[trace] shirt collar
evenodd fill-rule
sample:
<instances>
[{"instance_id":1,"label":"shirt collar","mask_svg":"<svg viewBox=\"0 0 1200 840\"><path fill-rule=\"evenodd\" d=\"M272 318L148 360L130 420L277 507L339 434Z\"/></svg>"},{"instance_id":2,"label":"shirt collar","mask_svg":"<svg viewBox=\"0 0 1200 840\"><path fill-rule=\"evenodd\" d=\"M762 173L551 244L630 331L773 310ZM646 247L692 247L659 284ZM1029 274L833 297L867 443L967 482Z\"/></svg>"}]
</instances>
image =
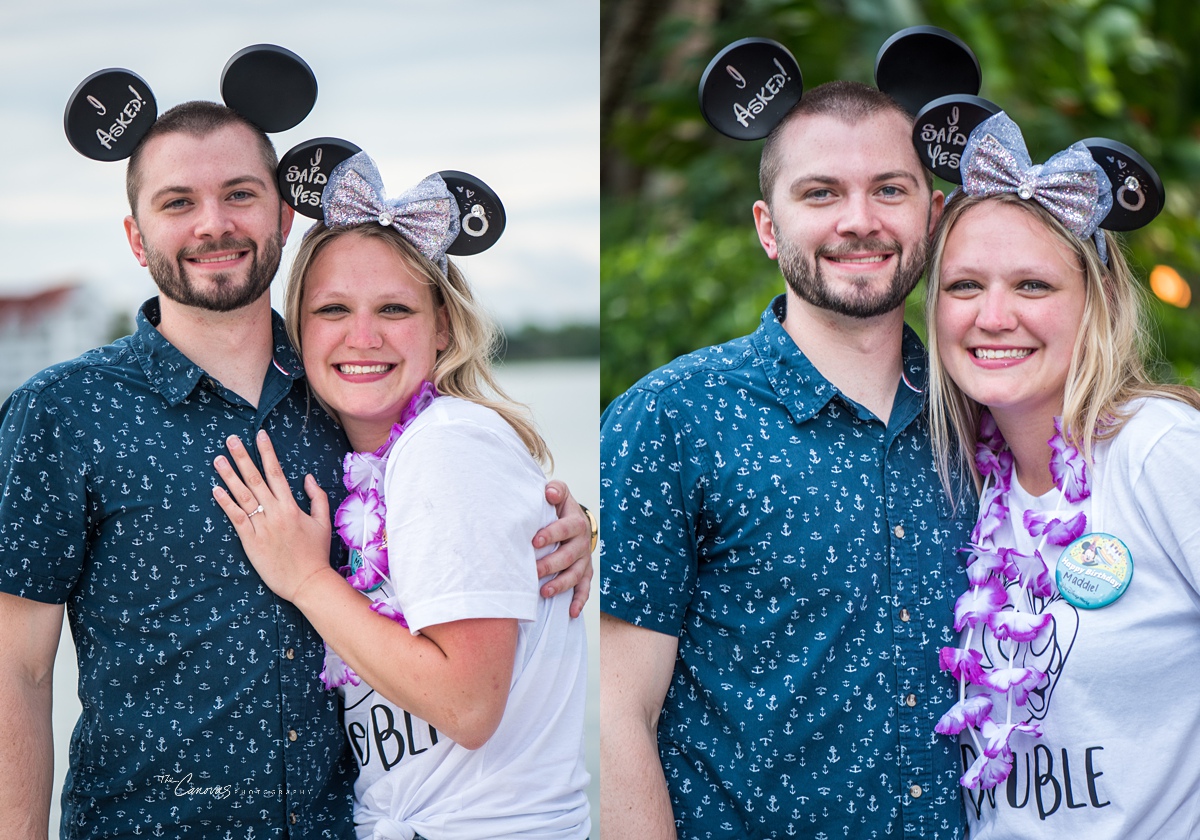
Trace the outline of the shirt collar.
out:
<instances>
[{"instance_id":1,"label":"shirt collar","mask_svg":"<svg viewBox=\"0 0 1200 840\"><path fill-rule=\"evenodd\" d=\"M208 374L188 358L158 331L157 326L161 319L159 300L155 297L146 301L137 314L137 327L133 337L133 346L148 382L165 398L169 405L175 406L187 399ZM298 380L304 376L302 365L287 336L282 316L272 311L272 323L274 350L272 364L277 373L290 380Z\"/></svg>"},{"instance_id":2,"label":"shirt collar","mask_svg":"<svg viewBox=\"0 0 1200 840\"><path fill-rule=\"evenodd\" d=\"M841 392L820 373L784 329L782 323L786 313L786 294L775 298L763 313L760 326L752 338L760 358L765 362L766 375L782 404L786 406L797 423L805 422L819 412L832 399ZM892 407L894 416L902 401L905 406L906 421L917 413L907 407L915 405L918 410L923 401L928 379L926 351L916 333L905 323L902 342L902 381L897 404Z\"/></svg>"}]
</instances>

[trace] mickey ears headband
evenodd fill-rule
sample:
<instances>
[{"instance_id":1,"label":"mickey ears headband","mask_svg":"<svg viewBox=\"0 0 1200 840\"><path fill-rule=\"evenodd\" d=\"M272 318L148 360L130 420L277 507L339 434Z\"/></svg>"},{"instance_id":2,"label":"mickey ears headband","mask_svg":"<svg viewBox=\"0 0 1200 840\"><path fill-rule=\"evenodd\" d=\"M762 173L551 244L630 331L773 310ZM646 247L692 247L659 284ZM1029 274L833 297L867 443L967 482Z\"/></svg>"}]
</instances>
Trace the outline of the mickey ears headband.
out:
<instances>
[{"instance_id":1,"label":"mickey ears headband","mask_svg":"<svg viewBox=\"0 0 1200 840\"><path fill-rule=\"evenodd\" d=\"M355 144L338 138L321 137L298 144L281 157L277 173L278 186L283 199L301 214L324 221L331 226L375 221L393 226L421 248L401 218L412 213L408 208L414 206L408 194L390 202L382 196L382 184L373 164ZM453 199L454 218L443 235L450 240L433 249L443 255L470 256L488 249L499 239L506 225L505 211L497 194L481 180L465 172L445 170L422 181L420 187L436 177L445 183L448 198ZM346 193L342 188L350 174L343 165L355 164L359 175L370 183L371 189L352 199L357 206L352 214L346 214ZM336 207L329 206L330 192L335 194ZM426 252L430 259L441 260Z\"/></svg>"},{"instance_id":2,"label":"mickey ears headband","mask_svg":"<svg viewBox=\"0 0 1200 840\"><path fill-rule=\"evenodd\" d=\"M700 112L715 130L737 140L756 140L767 136L803 96L803 77L793 54L776 41L749 37L727 45L708 63L699 85ZM977 94L982 81L978 61L967 45L946 30L928 26L915 26L897 32L884 43L876 57L875 78L878 88L895 99L911 113L916 113L928 101L951 94Z\"/></svg>"},{"instance_id":3,"label":"mickey ears headband","mask_svg":"<svg viewBox=\"0 0 1200 840\"><path fill-rule=\"evenodd\" d=\"M1165 206L1165 190L1155 169L1135 150L1112 139L1088 138L1035 167L1031 163L1019 130L994 103L976 96L948 95L931 101L917 114L912 138L919 157L928 169L948 182L964 185L966 194L979 194L981 190L1016 192L1021 198L1042 198L1050 187L1057 190L1073 177L1077 183L1069 185L1074 190L1080 189L1078 182L1084 170L1101 171L1107 179L1096 179L1099 193L1086 200L1066 198L1078 207L1075 217L1083 217L1085 203L1089 212L1099 207L1105 210L1088 230L1079 235L1091 236L1096 227L1112 231L1132 231L1151 222ZM999 189L1000 180L1010 180L1012 189ZM1068 153L1080 153L1072 163L1066 162ZM1061 220L1063 215L1048 206Z\"/></svg>"},{"instance_id":4,"label":"mickey ears headband","mask_svg":"<svg viewBox=\"0 0 1200 840\"><path fill-rule=\"evenodd\" d=\"M84 156L101 161L119 161L129 157L157 119L157 103L147 83L128 69L110 68L91 74L71 93L64 115L64 128L70 144ZM220 86L225 104L265 132L280 132L295 127L311 112L317 97L317 83L311 68L298 55L280 46L261 44L244 48L230 58L222 72ZM282 157L276 174L281 195L294 209L312 218L323 218L321 195L335 166L361 151L356 145L336 138L322 137L299 144ZM474 255L494 245L504 230L506 219L501 200L484 182L466 173L449 170L438 173L461 211L452 228L460 233L443 253L458 256Z\"/></svg>"},{"instance_id":5,"label":"mickey ears headband","mask_svg":"<svg viewBox=\"0 0 1200 840\"><path fill-rule=\"evenodd\" d=\"M147 83L129 70L113 68L99 71L87 77L69 97L64 116L64 128L70 144L85 157L102 161L118 161L129 157L157 118L157 103ZM220 87L225 104L265 132L280 132L296 126L308 115L316 101L317 83L311 68L295 53L275 45L262 44L243 48L228 61L221 75Z\"/></svg>"}]
</instances>

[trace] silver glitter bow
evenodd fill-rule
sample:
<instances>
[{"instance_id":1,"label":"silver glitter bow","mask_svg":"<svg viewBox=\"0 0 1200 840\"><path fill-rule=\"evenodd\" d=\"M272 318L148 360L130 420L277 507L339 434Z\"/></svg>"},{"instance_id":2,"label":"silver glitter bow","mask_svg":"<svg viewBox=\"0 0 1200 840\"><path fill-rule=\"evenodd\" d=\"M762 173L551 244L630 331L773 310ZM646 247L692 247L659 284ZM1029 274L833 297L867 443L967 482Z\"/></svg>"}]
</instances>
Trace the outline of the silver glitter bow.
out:
<instances>
[{"instance_id":1,"label":"silver glitter bow","mask_svg":"<svg viewBox=\"0 0 1200 840\"><path fill-rule=\"evenodd\" d=\"M444 275L448 267L446 252L461 230L457 205L440 174L432 174L395 199L386 199L381 178L374 162L365 152L359 152L341 163L333 169L322 195L322 205L325 223L329 226L349 226L372 222L395 228L426 257L438 264Z\"/></svg>"},{"instance_id":2,"label":"silver glitter bow","mask_svg":"<svg viewBox=\"0 0 1200 840\"><path fill-rule=\"evenodd\" d=\"M1032 165L1019 127L1002 111L985 120L973 130L961 157L960 170L963 176L963 190L967 195L984 196L1015 192L1020 198L1036 200L1081 239L1094 237L1102 260L1107 262L1103 234L1097 228L1111 210L1113 202L1111 181L1082 142L1052 156L1045 164Z\"/></svg>"}]
</instances>

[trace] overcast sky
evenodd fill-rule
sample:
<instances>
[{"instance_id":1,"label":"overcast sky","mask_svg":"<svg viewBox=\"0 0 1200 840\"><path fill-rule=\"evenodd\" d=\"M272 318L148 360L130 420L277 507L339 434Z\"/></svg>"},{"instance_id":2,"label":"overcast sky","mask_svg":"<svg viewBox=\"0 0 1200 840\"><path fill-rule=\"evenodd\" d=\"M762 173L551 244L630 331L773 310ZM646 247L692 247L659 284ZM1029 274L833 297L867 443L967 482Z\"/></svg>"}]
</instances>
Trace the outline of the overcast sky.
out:
<instances>
[{"instance_id":1,"label":"overcast sky","mask_svg":"<svg viewBox=\"0 0 1200 840\"><path fill-rule=\"evenodd\" d=\"M131 312L156 289L131 254L124 233L124 163L102 163L83 158L68 144L62 128L67 97L85 77L102 68L123 67L144 78L158 101L159 112L190 99L220 100L220 73L233 53L250 44L276 43L298 53L314 69L319 89L315 110L298 127L271 137L280 153L313 136L339 136L358 144L376 160L390 196L444 168L468 171L492 185L504 203L509 223L500 242L488 252L459 262L490 309L505 325L598 322L599 282L598 90L599 0L458 0L452 3L397 0L344 4L355 11L337 14L340 4L310 0L210 0L187 4L145 0L112 0L103 4L81 0L0 1L0 111L7 174L0 181L0 295L23 294L70 280L93 285L114 307ZM309 219L299 215L283 260L285 269ZM282 281L277 279L274 299L281 302Z\"/></svg>"}]
</instances>

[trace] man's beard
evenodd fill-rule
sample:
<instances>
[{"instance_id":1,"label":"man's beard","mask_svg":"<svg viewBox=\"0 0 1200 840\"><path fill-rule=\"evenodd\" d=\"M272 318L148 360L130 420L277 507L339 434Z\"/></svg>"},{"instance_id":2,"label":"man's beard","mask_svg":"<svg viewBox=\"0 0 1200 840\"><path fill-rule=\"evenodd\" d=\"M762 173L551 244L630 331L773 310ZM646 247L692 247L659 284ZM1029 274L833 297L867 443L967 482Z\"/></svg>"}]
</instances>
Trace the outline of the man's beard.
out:
<instances>
[{"instance_id":1,"label":"man's beard","mask_svg":"<svg viewBox=\"0 0 1200 840\"><path fill-rule=\"evenodd\" d=\"M145 252L149 271L161 293L167 298L180 304L216 312L226 312L241 308L259 299L269 288L279 266L282 249L282 233L277 230L265 244L260 254L257 243L250 239L225 239L202 248L179 251L173 261L164 254L146 245ZM212 253L248 250L252 257L244 284L238 285L232 274L228 272L209 274L207 279L216 287L211 291L200 290L188 277L186 259Z\"/></svg>"},{"instance_id":2,"label":"man's beard","mask_svg":"<svg viewBox=\"0 0 1200 840\"><path fill-rule=\"evenodd\" d=\"M818 249L813 259L809 258L776 230L775 235L779 253L778 258L780 269L792 291L803 300L816 307L850 317L865 319L891 312L903 304L907 296L916 286L924 272L929 244L922 239L917 245L915 253L907 260L898 242L887 242L872 239L849 242L837 247L823 247ZM821 270L820 261L822 257L880 252L892 252L898 262L888 287L872 294L865 278L852 278L853 292L839 295L828 283Z\"/></svg>"}]
</instances>

